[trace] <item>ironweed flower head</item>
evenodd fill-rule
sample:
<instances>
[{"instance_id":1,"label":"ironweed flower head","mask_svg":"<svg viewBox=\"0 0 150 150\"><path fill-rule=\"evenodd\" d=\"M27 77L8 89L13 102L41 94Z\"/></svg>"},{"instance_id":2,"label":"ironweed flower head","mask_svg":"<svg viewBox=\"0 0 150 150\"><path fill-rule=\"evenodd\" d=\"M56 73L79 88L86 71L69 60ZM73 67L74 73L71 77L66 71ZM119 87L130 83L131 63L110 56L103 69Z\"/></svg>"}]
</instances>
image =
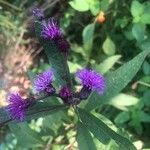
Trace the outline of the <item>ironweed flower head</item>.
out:
<instances>
[{"instance_id":1,"label":"ironweed flower head","mask_svg":"<svg viewBox=\"0 0 150 150\"><path fill-rule=\"evenodd\" d=\"M58 39L62 37L62 32L57 23L54 19L50 18L47 22L45 21L42 22L42 27L41 36L46 39L49 39L54 40Z\"/></svg>"},{"instance_id":2,"label":"ironweed flower head","mask_svg":"<svg viewBox=\"0 0 150 150\"><path fill-rule=\"evenodd\" d=\"M9 104L6 108L6 109L8 112L11 119L19 121L23 121L25 117L25 111L28 107L32 105L32 101L30 100L26 100L21 98L21 96L17 93L11 93L7 98L7 102L8 100Z\"/></svg>"},{"instance_id":3,"label":"ironweed flower head","mask_svg":"<svg viewBox=\"0 0 150 150\"><path fill-rule=\"evenodd\" d=\"M82 85L89 90L95 91L99 93L99 94L103 94L103 93L105 89L105 81L104 77L100 74L92 70L86 69L81 69L83 70L79 70L76 74L76 75L80 80Z\"/></svg>"},{"instance_id":4,"label":"ironweed flower head","mask_svg":"<svg viewBox=\"0 0 150 150\"><path fill-rule=\"evenodd\" d=\"M58 40L57 41L57 45L60 51L63 52L67 53L70 47L69 43L67 43L69 42L64 39L60 39Z\"/></svg>"},{"instance_id":5,"label":"ironweed flower head","mask_svg":"<svg viewBox=\"0 0 150 150\"><path fill-rule=\"evenodd\" d=\"M53 76L53 71L49 69L49 70L46 71L41 73L38 75L37 76L34 81L34 87L37 93L38 91L39 93L42 92L46 92L50 94L54 93L55 91L54 87L52 86Z\"/></svg>"},{"instance_id":6,"label":"ironweed flower head","mask_svg":"<svg viewBox=\"0 0 150 150\"><path fill-rule=\"evenodd\" d=\"M64 88L63 86L59 92L60 97L63 98L67 98L72 96L72 94L69 88L65 86Z\"/></svg>"},{"instance_id":7,"label":"ironweed flower head","mask_svg":"<svg viewBox=\"0 0 150 150\"><path fill-rule=\"evenodd\" d=\"M70 89L66 86L65 86L61 88L59 92L59 94L65 104L70 105L76 105L80 103L80 99L77 97L76 97L75 93L72 92L71 89Z\"/></svg>"},{"instance_id":8,"label":"ironweed flower head","mask_svg":"<svg viewBox=\"0 0 150 150\"><path fill-rule=\"evenodd\" d=\"M32 9L32 13L35 18L39 19L43 19L44 18L44 14L42 10L37 7L35 7Z\"/></svg>"}]
</instances>

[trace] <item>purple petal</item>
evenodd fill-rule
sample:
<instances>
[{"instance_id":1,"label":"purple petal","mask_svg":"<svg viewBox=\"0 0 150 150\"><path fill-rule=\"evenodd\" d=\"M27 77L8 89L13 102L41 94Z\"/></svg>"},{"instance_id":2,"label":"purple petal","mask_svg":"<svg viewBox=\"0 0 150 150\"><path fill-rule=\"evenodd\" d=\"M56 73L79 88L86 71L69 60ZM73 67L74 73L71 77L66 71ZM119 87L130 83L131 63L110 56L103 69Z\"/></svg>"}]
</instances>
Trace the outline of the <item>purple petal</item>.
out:
<instances>
[{"instance_id":1,"label":"purple petal","mask_svg":"<svg viewBox=\"0 0 150 150\"><path fill-rule=\"evenodd\" d=\"M76 74L76 75L80 80L82 85L85 86L91 90L96 91L100 94L104 94L103 93L105 89L105 80L103 76L99 73L96 72L92 70L86 69L81 69L83 70L79 70Z\"/></svg>"},{"instance_id":2,"label":"purple petal","mask_svg":"<svg viewBox=\"0 0 150 150\"><path fill-rule=\"evenodd\" d=\"M53 77L53 71L52 70L48 70L44 72L43 72L38 75L37 76L35 80L34 81L34 87L37 92L42 92L46 90L48 88L50 88L51 83L52 85Z\"/></svg>"},{"instance_id":3,"label":"purple petal","mask_svg":"<svg viewBox=\"0 0 150 150\"><path fill-rule=\"evenodd\" d=\"M62 33L58 25L57 24L57 23L54 19L50 18L47 22L45 21L42 22L42 28L41 35L43 38L50 39L59 39L62 35Z\"/></svg>"}]
</instances>

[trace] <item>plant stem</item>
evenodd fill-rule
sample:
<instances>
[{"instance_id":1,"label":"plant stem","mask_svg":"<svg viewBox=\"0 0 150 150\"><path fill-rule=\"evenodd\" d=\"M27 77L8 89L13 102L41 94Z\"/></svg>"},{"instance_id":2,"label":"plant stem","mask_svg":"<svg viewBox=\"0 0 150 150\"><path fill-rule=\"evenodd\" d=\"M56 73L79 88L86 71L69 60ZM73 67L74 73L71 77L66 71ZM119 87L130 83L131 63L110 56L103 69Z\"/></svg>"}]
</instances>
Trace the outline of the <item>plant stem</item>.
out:
<instances>
[{"instance_id":1,"label":"plant stem","mask_svg":"<svg viewBox=\"0 0 150 150\"><path fill-rule=\"evenodd\" d=\"M0 0L0 4L1 3L10 7L18 11L21 11L21 9L5 1L1 0Z\"/></svg>"},{"instance_id":2,"label":"plant stem","mask_svg":"<svg viewBox=\"0 0 150 150\"><path fill-rule=\"evenodd\" d=\"M137 82L137 83L145 86L150 87L150 84L140 81Z\"/></svg>"}]
</instances>

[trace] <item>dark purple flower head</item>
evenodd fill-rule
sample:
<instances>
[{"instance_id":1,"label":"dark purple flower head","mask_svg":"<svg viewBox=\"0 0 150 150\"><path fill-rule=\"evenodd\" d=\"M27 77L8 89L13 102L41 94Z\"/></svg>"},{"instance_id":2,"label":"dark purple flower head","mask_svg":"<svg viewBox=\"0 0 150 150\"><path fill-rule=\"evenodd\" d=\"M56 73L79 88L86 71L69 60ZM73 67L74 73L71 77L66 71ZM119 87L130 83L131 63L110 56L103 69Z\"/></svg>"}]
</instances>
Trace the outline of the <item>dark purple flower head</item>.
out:
<instances>
[{"instance_id":1,"label":"dark purple flower head","mask_svg":"<svg viewBox=\"0 0 150 150\"><path fill-rule=\"evenodd\" d=\"M19 121L23 121L25 117L25 110L33 103L29 100L26 100L21 98L21 96L17 93L13 93L11 94L7 97L8 103L9 101L9 104L6 108L9 114L11 119Z\"/></svg>"},{"instance_id":2,"label":"dark purple flower head","mask_svg":"<svg viewBox=\"0 0 150 150\"><path fill-rule=\"evenodd\" d=\"M44 18L44 14L42 10L37 7L33 7L35 8L32 8L32 12L33 16L37 18L38 19L43 19Z\"/></svg>"},{"instance_id":3,"label":"dark purple flower head","mask_svg":"<svg viewBox=\"0 0 150 150\"><path fill-rule=\"evenodd\" d=\"M41 73L38 75L37 76L35 80L34 81L34 87L37 93L38 91L39 93L42 92L46 92L51 94L55 92L55 91L52 85L53 77L53 71L49 69L49 70L46 71Z\"/></svg>"},{"instance_id":4,"label":"dark purple flower head","mask_svg":"<svg viewBox=\"0 0 150 150\"><path fill-rule=\"evenodd\" d=\"M81 81L82 85L90 90L95 91L96 91L100 94L104 94L103 93L105 89L105 81L104 77L100 74L92 70L86 69L81 69L83 70L79 70L76 74L76 75Z\"/></svg>"},{"instance_id":5,"label":"dark purple flower head","mask_svg":"<svg viewBox=\"0 0 150 150\"><path fill-rule=\"evenodd\" d=\"M42 22L42 27L41 36L44 38L53 40L58 39L62 37L62 32L57 23L54 19L50 18L47 22L45 21Z\"/></svg>"},{"instance_id":6,"label":"dark purple flower head","mask_svg":"<svg viewBox=\"0 0 150 150\"><path fill-rule=\"evenodd\" d=\"M59 94L65 104L70 105L76 105L80 103L80 100L78 96L77 98L77 95L70 90L67 86L65 86L61 88L59 92Z\"/></svg>"},{"instance_id":7,"label":"dark purple flower head","mask_svg":"<svg viewBox=\"0 0 150 150\"><path fill-rule=\"evenodd\" d=\"M63 98L67 98L72 96L72 93L69 88L65 86L64 88L63 86L59 92L60 97Z\"/></svg>"},{"instance_id":8,"label":"dark purple flower head","mask_svg":"<svg viewBox=\"0 0 150 150\"><path fill-rule=\"evenodd\" d=\"M60 39L57 41L57 45L60 51L61 50L63 52L67 53L70 47L69 43L67 43L69 42L64 39Z\"/></svg>"}]
</instances>

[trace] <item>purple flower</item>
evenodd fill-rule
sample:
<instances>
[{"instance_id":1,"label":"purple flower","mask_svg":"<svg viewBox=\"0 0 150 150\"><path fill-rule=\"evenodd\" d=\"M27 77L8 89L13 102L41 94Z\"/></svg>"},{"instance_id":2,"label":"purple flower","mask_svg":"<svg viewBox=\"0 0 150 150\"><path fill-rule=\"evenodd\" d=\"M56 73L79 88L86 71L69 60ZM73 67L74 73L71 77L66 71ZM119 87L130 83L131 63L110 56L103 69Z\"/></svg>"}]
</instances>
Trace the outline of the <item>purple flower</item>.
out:
<instances>
[{"instance_id":1,"label":"purple flower","mask_svg":"<svg viewBox=\"0 0 150 150\"><path fill-rule=\"evenodd\" d=\"M64 39L59 39L56 44L57 44L58 48L63 52L68 52L68 51L70 47L69 43Z\"/></svg>"},{"instance_id":2,"label":"purple flower","mask_svg":"<svg viewBox=\"0 0 150 150\"><path fill-rule=\"evenodd\" d=\"M38 19L43 19L44 18L44 14L42 10L36 7L35 6L32 10L32 12L33 16L37 18Z\"/></svg>"},{"instance_id":3,"label":"purple flower","mask_svg":"<svg viewBox=\"0 0 150 150\"><path fill-rule=\"evenodd\" d=\"M67 98L72 96L72 93L69 88L65 86L64 88L63 86L59 92L60 97L63 98Z\"/></svg>"},{"instance_id":4,"label":"purple flower","mask_svg":"<svg viewBox=\"0 0 150 150\"><path fill-rule=\"evenodd\" d=\"M92 70L86 69L81 69L83 70L79 70L76 74L77 77L81 80L81 84L86 88L83 89L87 88L89 90L96 91L100 94L104 94L103 93L105 89L105 81L104 77L100 74Z\"/></svg>"},{"instance_id":5,"label":"purple flower","mask_svg":"<svg viewBox=\"0 0 150 150\"><path fill-rule=\"evenodd\" d=\"M26 100L21 98L21 96L17 93L11 93L8 97L7 99L9 103L10 104L6 107L6 111L7 110L9 114L11 119L21 121L23 121L25 117L25 111L32 103L30 100Z\"/></svg>"},{"instance_id":6,"label":"purple flower","mask_svg":"<svg viewBox=\"0 0 150 150\"><path fill-rule=\"evenodd\" d=\"M67 86L65 86L61 88L59 92L59 94L65 104L70 105L75 105L79 104L80 101L79 98L75 97L75 96Z\"/></svg>"},{"instance_id":7,"label":"purple flower","mask_svg":"<svg viewBox=\"0 0 150 150\"><path fill-rule=\"evenodd\" d=\"M50 39L55 39L53 40L58 39L61 37L62 37L62 33L57 23L54 19L50 18L47 22L45 21L42 22L42 28L41 35L43 38Z\"/></svg>"},{"instance_id":8,"label":"purple flower","mask_svg":"<svg viewBox=\"0 0 150 150\"><path fill-rule=\"evenodd\" d=\"M34 81L34 87L37 92L46 92L51 94L55 92L53 85L52 87L53 75L53 71L49 69L49 70L46 71L41 73L38 75L37 76L35 80Z\"/></svg>"}]
</instances>

